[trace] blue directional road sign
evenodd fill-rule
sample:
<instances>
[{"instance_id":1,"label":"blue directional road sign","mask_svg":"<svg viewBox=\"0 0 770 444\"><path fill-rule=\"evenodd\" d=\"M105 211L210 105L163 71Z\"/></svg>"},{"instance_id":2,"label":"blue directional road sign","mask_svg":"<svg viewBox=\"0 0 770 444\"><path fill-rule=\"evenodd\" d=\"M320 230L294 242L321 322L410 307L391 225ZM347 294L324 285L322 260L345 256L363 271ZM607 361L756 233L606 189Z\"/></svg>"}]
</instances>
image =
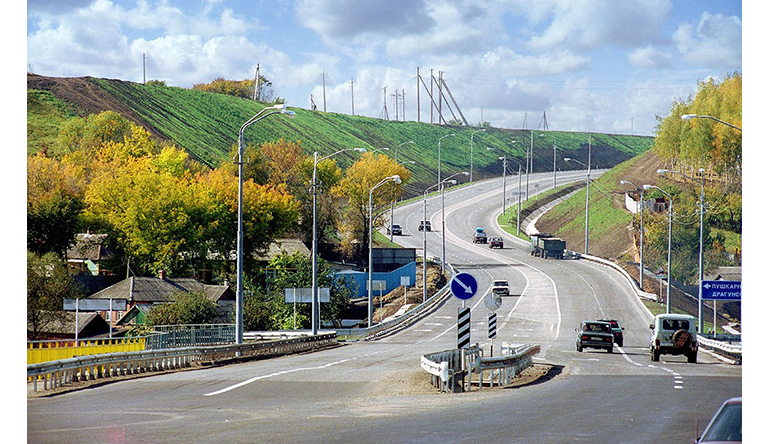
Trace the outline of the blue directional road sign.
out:
<instances>
[{"instance_id":1,"label":"blue directional road sign","mask_svg":"<svg viewBox=\"0 0 770 444\"><path fill-rule=\"evenodd\" d=\"M476 279L471 275L467 273L459 273L452 279L450 287L452 294L456 297L462 300L467 300L472 298L476 294L478 287Z\"/></svg>"},{"instance_id":2,"label":"blue directional road sign","mask_svg":"<svg viewBox=\"0 0 770 444\"><path fill-rule=\"evenodd\" d=\"M741 281L714 280L712 281L704 280L702 283L702 300L730 300L737 301L741 300Z\"/></svg>"}]
</instances>

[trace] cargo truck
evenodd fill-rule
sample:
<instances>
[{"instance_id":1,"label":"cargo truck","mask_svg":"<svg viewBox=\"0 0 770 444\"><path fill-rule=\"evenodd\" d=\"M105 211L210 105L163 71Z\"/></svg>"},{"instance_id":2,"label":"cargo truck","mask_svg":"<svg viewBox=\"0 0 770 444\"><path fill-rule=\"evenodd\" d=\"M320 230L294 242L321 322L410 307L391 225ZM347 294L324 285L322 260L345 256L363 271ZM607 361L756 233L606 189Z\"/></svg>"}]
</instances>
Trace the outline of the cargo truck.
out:
<instances>
[{"instance_id":1,"label":"cargo truck","mask_svg":"<svg viewBox=\"0 0 770 444\"><path fill-rule=\"evenodd\" d=\"M546 259L550 256L560 259L563 259L566 246L566 241L560 238L554 237L548 233L539 233L531 236L531 246L530 251L531 255Z\"/></svg>"}]
</instances>

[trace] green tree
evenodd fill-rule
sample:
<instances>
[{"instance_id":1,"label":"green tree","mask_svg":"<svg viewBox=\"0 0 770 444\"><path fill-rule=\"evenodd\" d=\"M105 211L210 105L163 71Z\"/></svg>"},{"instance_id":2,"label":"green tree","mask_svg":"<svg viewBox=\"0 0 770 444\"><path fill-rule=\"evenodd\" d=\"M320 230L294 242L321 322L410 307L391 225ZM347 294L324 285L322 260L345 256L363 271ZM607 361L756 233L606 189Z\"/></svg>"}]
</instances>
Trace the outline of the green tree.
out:
<instances>
[{"instance_id":1,"label":"green tree","mask_svg":"<svg viewBox=\"0 0 770 444\"><path fill-rule=\"evenodd\" d=\"M217 310L216 303L207 298L203 292L177 292L172 297L174 302L157 305L153 307L148 314L148 320L151 325L174 325L197 324L205 324L210 323L215 319Z\"/></svg>"},{"instance_id":2,"label":"green tree","mask_svg":"<svg viewBox=\"0 0 770 444\"><path fill-rule=\"evenodd\" d=\"M48 252L54 252L61 258L65 258L67 249L74 244L80 218L84 205L82 196L68 184L68 180L61 163L57 160L39 154L27 158L27 250L40 254Z\"/></svg>"},{"instance_id":3,"label":"green tree","mask_svg":"<svg viewBox=\"0 0 770 444\"><path fill-rule=\"evenodd\" d=\"M259 290L244 299L244 324L246 328L263 329L293 329L295 322L294 304L284 303L284 288L312 288L312 263L311 258L298 253L290 255L283 251L271 260L268 266L268 271L271 276L268 282L267 291ZM330 287L330 302L320 304L321 320L338 324L342 312L348 305L352 291L348 284L341 279L335 278L327 262L318 260L318 287ZM310 328L311 314L311 304L297 304L296 319L296 328Z\"/></svg>"},{"instance_id":4,"label":"green tree","mask_svg":"<svg viewBox=\"0 0 770 444\"><path fill-rule=\"evenodd\" d=\"M27 327L29 339L39 339L48 326L59 323L64 319L63 302L65 298L80 298L82 294L79 288L69 273L67 266L62 260L53 253L47 253L41 256L28 251L27 258Z\"/></svg>"},{"instance_id":5,"label":"green tree","mask_svg":"<svg viewBox=\"0 0 770 444\"><path fill-rule=\"evenodd\" d=\"M385 220L382 214L381 210L393 200L401 196L403 188L412 175L403 165L399 165L394 159L384 155L367 152L358 160L346 170L345 177L331 190L335 195L347 198L348 204L339 228L342 238L341 248L349 257L364 263L365 252L368 247L369 233L369 194L373 187L385 178L394 175L399 175L401 179L401 184L390 183L377 188L372 195L374 216L373 221L374 227L382 226Z\"/></svg>"}]
</instances>

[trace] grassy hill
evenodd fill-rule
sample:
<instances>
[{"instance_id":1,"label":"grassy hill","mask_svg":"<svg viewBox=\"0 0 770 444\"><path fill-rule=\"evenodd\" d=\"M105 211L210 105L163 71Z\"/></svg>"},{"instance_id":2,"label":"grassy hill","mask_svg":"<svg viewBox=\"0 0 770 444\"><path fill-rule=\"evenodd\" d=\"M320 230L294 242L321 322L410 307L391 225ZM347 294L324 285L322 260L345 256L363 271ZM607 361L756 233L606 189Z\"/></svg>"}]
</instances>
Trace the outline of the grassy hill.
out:
<instances>
[{"instance_id":1,"label":"grassy hill","mask_svg":"<svg viewBox=\"0 0 770 444\"><path fill-rule=\"evenodd\" d=\"M186 150L196 159L212 167L227 159L229 150L236 144L240 126L266 105L257 102L218 94L154 84L143 84L114 80L91 78L57 78L28 75L28 154L52 146L59 125L68 118L109 110L113 110L148 129L154 136L172 141ZM398 160L416 162L409 167L414 176L407 192L413 195L419 194L427 185L435 182L439 138L454 132L456 136L442 139L442 174L447 175L468 170L470 161L470 135L479 128L392 121L294 108L289 105L296 114L296 118L271 117L249 127L245 134L246 142L257 144L282 138L288 141L300 141L307 153L328 154L342 148L364 147L369 150L390 147L388 155L395 156L394 147L410 140L414 144L403 144L398 151ZM488 128L474 136L474 179L500 174L502 170L498 157L504 153L523 162L533 133L529 130ZM587 157L588 133L533 131L534 171L550 171L553 167L553 145L557 145L557 168L562 169L577 168L577 164L564 162L562 157L573 157L585 162ZM592 166L604 168L611 167L648 150L653 142L651 137L592 133ZM340 165L347 166L354 160L354 153L337 157Z\"/></svg>"}]
</instances>

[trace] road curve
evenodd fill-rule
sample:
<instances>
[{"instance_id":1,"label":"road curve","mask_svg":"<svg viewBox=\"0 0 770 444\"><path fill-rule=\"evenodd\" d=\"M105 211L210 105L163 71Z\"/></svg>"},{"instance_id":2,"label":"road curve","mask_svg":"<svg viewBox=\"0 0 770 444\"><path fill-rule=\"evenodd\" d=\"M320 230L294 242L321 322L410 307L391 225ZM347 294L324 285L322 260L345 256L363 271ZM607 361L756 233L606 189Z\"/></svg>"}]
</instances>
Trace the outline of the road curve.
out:
<instances>
[{"instance_id":1,"label":"road curve","mask_svg":"<svg viewBox=\"0 0 770 444\"><path fill-rule=\"evenodd\" d=\"M429 316L401 332L377 341L352 343L321 352L122 381L57 396L27 400L27 439L37 443L84 442L316 442L321 443L426 442L641 442L681 443L693 440L696 417L702 427L724 399L741 394L741 368L716 361L701 352L698 364L687 364L684 358L664 356L659 363L651 363L647 351L649 316L625 280L608 267L580 260L545 260L530 256L526 244L503 233L494 222L502 201L501 179L492 179L445 193L447 260L459 270L473 274L479 282L479 293L465 304L472 309L471 341L498 351L502 342L541 344L542 351L535 362L553 366L544 382L514 389L485 390L453 395L439 394L427 384L428 375L418 367L421 354L456 348L456 315L462 302L452 297ZM625 347L615 347L615 353L575 350L575 329L581 320L614 316L626 327ZM512 291L499 308L497 340L487 340L486 309L481 300L494 279L508 279ZM397 208L395 219L404 229L401 244L422 249L422 233L416 230L423 213L421 201ZM483 226L489 234L506 238L504 250L494 250L469 242L474 227ZM440 255L442 242L440 232L428 232L428 256ZM429 217L437 228L441 226L439 198L428 198ZM530 186L550 187L551 175L530 176ZM578 180L583 174L576 172L559 180Z\"/></svg>"}]
</instances>

